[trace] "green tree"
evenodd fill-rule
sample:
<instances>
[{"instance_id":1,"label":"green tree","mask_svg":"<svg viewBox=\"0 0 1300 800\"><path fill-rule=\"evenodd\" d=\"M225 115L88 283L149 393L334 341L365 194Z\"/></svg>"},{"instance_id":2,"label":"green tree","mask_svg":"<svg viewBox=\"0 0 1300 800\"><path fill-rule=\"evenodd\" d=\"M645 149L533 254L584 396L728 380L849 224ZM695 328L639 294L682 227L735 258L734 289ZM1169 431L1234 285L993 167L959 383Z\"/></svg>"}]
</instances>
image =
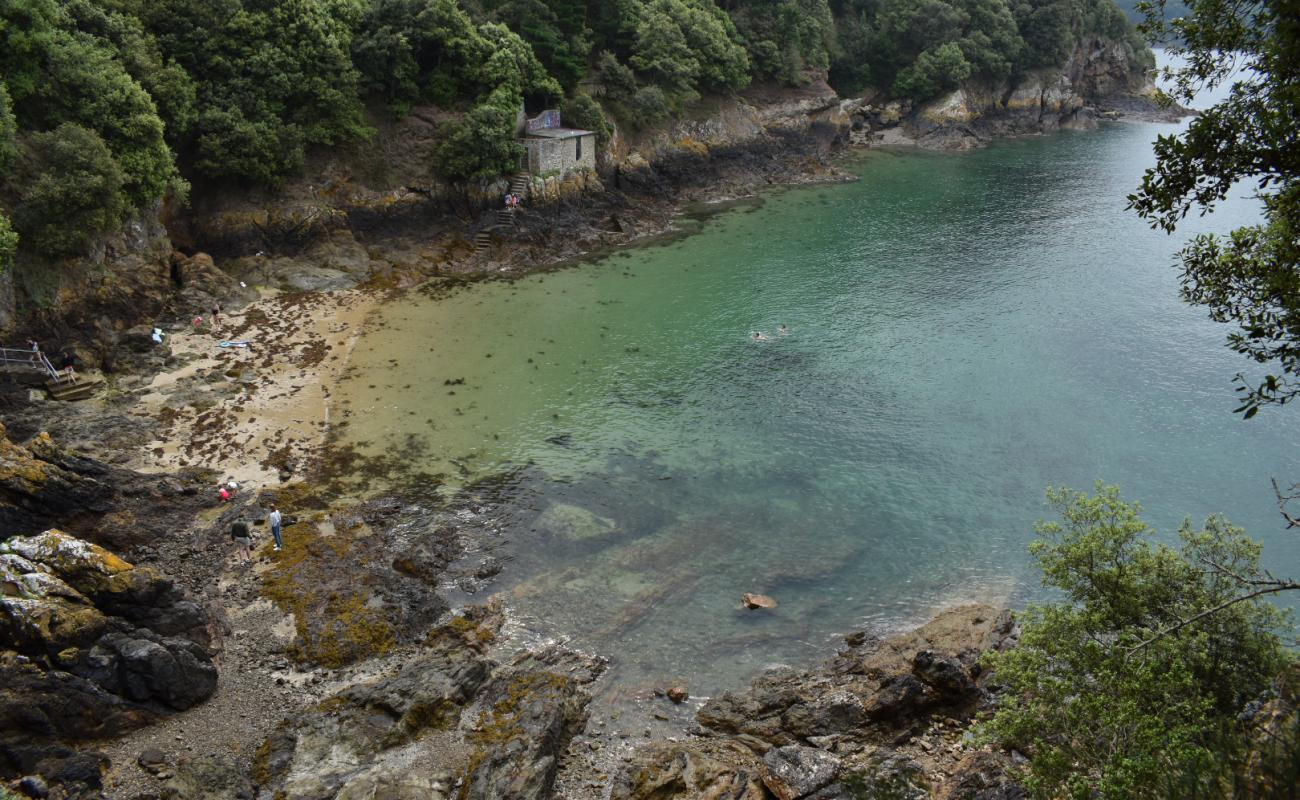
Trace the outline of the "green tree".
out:
<instances>
[{"instance_id":1,"label":"green tree","mask_svg":"<svg viewBox=\"0 0 1300 800\"><path fill-rule=\"evenodd\" d=\"M507 0L488 4L493 19L502 23L526 41L546 69L566 90L575 87L586 71L586 59L591 49L590 32L583 23L585 19L585 8L555 3L566 15L564 21L551 5L540 0Z\"/></svg>"},{"instance_id":2,"label":"green tree","mask_svg":"<svg viewBox=\"0 0 1300 800\"><path fill-rule=\"evenodd\" d=\"M701 73L701 65L682 30L673 15L673 0L655 0L645 8L636 32L635 52L629 61L632 67L666 89L681 92L691 92Z\"/></svg>"},{"instance_id":3,"label":"green tree","mask_svg":"<svg viewBox=\"0 0 1300 800\"><path fill-rule=\"evenodd\" d=\"M1237 732L1236 714L1244 703L1262 692L1285 659L1276 632L1285 622L1282 612L1255 597L1242 599L1241 582L1268 578L1259 566L1260 547L1221 517L1210 517L1200 530L1185 522L1179 533L1181 549L1156 543L1137 506L1122 501L1117 488L1098 484L1095 497L1062 489L1049 490L1047 499L1063 520L1038 524L1039 539L1030 548L1043 570L1043 584L1065 593L1064 602L1030 607L1023 616L1020 646L987 657L1004 692L985 733L1030 756L1030 787L1042 796L1125 798L1161 797L1169 775L1200 776L1212 786L1223 770L1218 737Z\"/></svg>"},{"instance_id":4,"label":"green tree","mask_svg":"<svg viewBox=\"0 0 1300 800\"><path fill-rule=\"evenodd\" d=\"M1190 101L1200 86L1229 85L1228 97L1192 120L1183 133L1158 137L1155 147L1157 165L1147 171L1129 205L1154 226L1172 233L1189 212L1208 213L1237 184L1248 180L1256 187L1263 204L1264 222L1236 230L1229 236L1199 235L1180 253L1183 298L1207 308L1212 319L1237 326L1228 338L1230 348L1269 370L1261 377L1238 376L1241 412L1248 419L1265 405L1286 403L1300 394L1300 150L1296 145L1300 131L1300 10L1292 0L1269 0L1248 4L1227 4L1211 0L1191 0L1192 15L1166 23L1163 2L1148 2L1147 36L1170 39L1172 52L1185 58L1184 66L1169 71L1174 99Z\"/></svg>"},{"instance_id":5,"label":"green tree","mask_svg":"<svg viewBox=\"0 0 1300 800\"><path fill-rule=\"evenodd\" d=\"M891 89L895 95L921 101L933 98L944 92L955 88L971 76L973 69L966 60L960 47L955 42L948 42L933 49L922 52L914 63L900 72Z\"/></svg>"},{"instance_id":6,"label":"green tree","mask_svg":"<svg viewBox=\"0 0 1300 800\"><path fill-rule=\"evenodd\" d=\"M728 10L747 48L754 75L761 80L770 80L793 86L807 83L811 73L822 72L830 67L832 54L836 51L835 22L827 0L762 0L758 2L728 3Z\"/></svg>"},{"instance_id":7,"label":"green tree","mask_svg":"<svg viewBox=\"0 0 1300 800\"><path fill-rule=\"evenodd\" d=\"M132 208L127 189L127 177L103 139L94 131L66 121L53 131L30 134L24 142L26 151L18 164L18 198L13 210L13 221L28 249L45 256L73 255L81 251L92 235L114 229L126 219Z\"/></svg>"},{"instance_id":8,"label":"green tree","mask_svg":"<svg viewBox=\"0 0 1300 800\"><path fill-rule=\"evenodd\" d=\"M11 103L9 95L4 83L0 80L0 173L5 170L17 154L17 124L11 109Z\"/></svg>"},{"instance_id":9,"label":"green tree","mask_svg":"<svg viewBox=\"0 0 1300 800\"><path fill-rule=\"evenodd\" d=\"M19 241L19 235L13 230L10 220L4 214L0 212L0 274L7 270L17 249Z\"/></svg>"},{"instance_id":10,"label":"green tree","mask_svg":"<svg viewBox=\"0 0 1300 800\"><path fill-rule=\"evenodd\" d=\"M567 126L592 131L596 136L598 147L603 148L611 138L613 131L600 106L592 97L584 92L578 92L565 100L560 109L563 121Z\"/></svg>"},{"instance_id":11,"label":"green tree","mask_svg":"<svg viewBox=\"0 0 1300 800\"><path fill-rule=\"evenodd\" d=\"M144 207L177 185L173 156L164 139L164 125L148 92L126 71L111 43L77 29L67 8L47 0L0 0L0 73L5 76L20 130L48 130L68 121L96 132L110 149L125 178L125 190L134 208Z\"/></svg>"},{"instance_id":12,"label":"green tree","mask_svg":"<svg viewBox=\"0 0 1300 800\"><path fill-rule=\"evenodd\" d=\"M463 119L450 122L440 128L440 140L435 155L435 170L443 178L455 181L468 181L492 179L502 174L516 170L524 149L515 140L516 105L508 92L500 92L491 96L468 112Z\"/></svg>"},{"instance_id":13,"label":"green tree","mask_svg":"<svg viewBox=\"0 0 1300 800\"><path fill-rule=\"evenodd\" d=\"M305 147L365 137L370 132L364 124L350 48L354 25L359 24L360 7L345 0L160 0L140 6L145 27L155 35L164 55L197 80L197 117L188 138L180 145L185 153L193 148L195 169L209 177L272 184L302 163Z\"/></svg>"}]
</instances>

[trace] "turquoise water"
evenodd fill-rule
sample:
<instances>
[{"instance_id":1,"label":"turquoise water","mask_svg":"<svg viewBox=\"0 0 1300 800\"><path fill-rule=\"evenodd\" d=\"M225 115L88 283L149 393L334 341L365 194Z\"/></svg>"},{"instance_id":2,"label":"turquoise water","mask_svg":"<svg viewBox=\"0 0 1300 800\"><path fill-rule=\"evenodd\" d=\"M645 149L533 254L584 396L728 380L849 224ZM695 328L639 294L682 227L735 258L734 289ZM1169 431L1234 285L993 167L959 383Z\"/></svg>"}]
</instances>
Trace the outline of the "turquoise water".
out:
<instances>
[{"instance_id":1,"label":"turquoise water","mask_svg":"<svg viewBox=\"0 0 1300 800\"><path fill-rule=\"evenodd\" d=\"M1242 196L1172 238L1150 230L1124 207L1150 157L1149 141L1172 126L1115 123L1097 130L1010 141L971 153L870 152L850 166L860 181L778 192L710 215L682 219L691 235L514 282L481 283L436 300L416 295L388 306L354 354L355 372L342 390L348 439L370 453L406 446L423 468L465 479L523 465L508 497L499 552L510 560L498 584L527 627L612 656L617 690L636 691L667 680L687 680L697 696L738 684L768 663L809 663L827 655L837 634L865 626L889 628L916 621L942 605L974 598L1019 604L1042 595L1026 550L1048 484L1088 488L1100 477L1143 502L1150 523L1170 534L1182 519L1223 511L1266 544L1266 562L1280 574L1300 574L1300 536L1283 531L1268 480L1300 478L1295 411L1273 409L1246 423L1233 415L1232 376L1247 366L1222 345L1227 330L1178 300L1173 254L1191 231L1229 229L1255 219L1256 201ZM740 611L739 595L766 592L781 602L775 613Z\"/></svg>"}]
</instances>

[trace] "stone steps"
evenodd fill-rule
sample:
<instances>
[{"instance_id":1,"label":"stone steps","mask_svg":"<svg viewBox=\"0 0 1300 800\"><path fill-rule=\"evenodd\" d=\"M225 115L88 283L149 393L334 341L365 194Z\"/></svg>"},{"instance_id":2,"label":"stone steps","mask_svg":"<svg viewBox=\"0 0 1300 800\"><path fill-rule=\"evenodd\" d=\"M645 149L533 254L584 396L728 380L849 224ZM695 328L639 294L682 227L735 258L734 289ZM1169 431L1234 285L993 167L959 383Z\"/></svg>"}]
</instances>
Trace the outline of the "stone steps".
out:
<instances>
[{"instance_id":1,"label":"stone steps","mask_svg":"<svg viewBox=\"0 0 1300 800\"><path fill-rule=\"evenodd\" d=\"M51 399L62 401L73 401L87 399L105 384L101 376L93 375L81 375L75 382L50 380L46 382L45 387Z\"/></svg>"}]
</instances>

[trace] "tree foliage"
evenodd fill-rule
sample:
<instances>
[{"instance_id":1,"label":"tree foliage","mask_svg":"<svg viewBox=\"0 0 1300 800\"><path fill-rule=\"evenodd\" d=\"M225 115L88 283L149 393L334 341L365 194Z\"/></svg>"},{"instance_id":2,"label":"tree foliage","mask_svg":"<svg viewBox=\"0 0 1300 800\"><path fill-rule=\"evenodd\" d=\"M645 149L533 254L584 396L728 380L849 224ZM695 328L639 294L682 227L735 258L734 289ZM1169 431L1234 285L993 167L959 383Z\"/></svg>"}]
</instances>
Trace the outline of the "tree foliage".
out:
<instances>
[{"instance_id":1,"label":"tree foliage","mask_svg":"<svg viewBox=\"0 0 1300 800\"><path fill-rule=\"evenodd\" d=\"M1038 69L1060 67L1080 44L1092 36L1120 42L1128 48L1132 68L1137 72L1153 65L1149 51L1111 0L838 0L833 9L839 35L831 72L838 85L851 89L868 78L897 95L923 101L955 86L947 74L994 84ZM946 45L954 45L960 52L960 61Z\"/></svg>"},{"instance_id":2,"label":"tree foliage","mask_svg":"<svg viewBox=\"0 0 1300 800\"><path fill-rule=\"evenodd\" d=\"M1030 756L1030 786L1041 796L1127 798L1166 797L1170 776L1191 777L1212 788L1227 766L1220 757L1221 742L1237 733L1236 714L1263 691L1284 660L1276 630L1286 621L1281 611L1255 598L1240 602L1241 581L1265 577L1259 566L1260 547L1222 517L1213 516L1199 529L1186 522L1179 532L1179 549L1155 542L1137 507L1123 501L1117 488L1098 484L1094 497L1062 489L1049 490L1048 499L1063 521L1040 523L1032 551L1043 571L1043 583L1065 594L1063 602L1031 607L1023 614L1020 646L988 657L1004 693L985 733ZM1184 624L1210 608L1216 612Z\"/></svg>"},{"instance_id":3,"label":"tree foliage","mask_svg":"<svg viewBox=\"0 0 1300 800\"><path fill-rule=\"evenodd\" d=\"M132 208L126 174L103 139L94 131L71 122L64 122L52 131L26 136L24 151L17 170L21 187L14 209L14 223L26 244L44 256L75 255L93 234L111 230L122 223Z\"/></svg>"},{"instance_id":4,"label":"tree foliage","mask_svg":"<svg viewBox=\"0 0 1300 800\"><path fill-rule=\"evenodd\" d=\"M1190 0L1191 16L1166 21L1163 2L1145 3L1148 36L1170 39L1173 52L1183 57L1185 65L1169 72L1173 98L1189 102L1200 86L1229 85L1228 97L1193 120L1182 134L1160 136L1155 145L1157 165L1147 171L1130 205L1154 226L1172 233L1188 213L1208 213L1240 182L1250 182L1263 200L1264 223L1234 231L1227 237L1199 235L1180 253L1183 296L1190 302L1206 306L1212 319L1237 326L1228 339L1231 348L1257 364L1266 365L1269 373L1251 380L1238 375L1241 404L1236 410L1249 418L1265 405L1286 403L1300 394L1300 146L1300 91L1300 8L1291 0L1267 0L1246 4L1227 4L1211 0Z\"/></svg>"},{"instance_id":5,"label":"tree foliage","mask_svg":"<svg viewBox=\"0 0 1300 800\"><path fill-rule=\"evenodd\" d=\"M454 181L515 169L514 127L505 123L524 105L534 110L559 104L573 122L594 130L603 143L616 123L645 128L681 111L702 94L742 91L753 80L799 85L830 76L838 85L864 86L869 79L895 95L923 101L970 79L1002 80L1029 65L1029 53L1041 60L1059 57L1077 38L1100 30L1108 0L0 0L0 164L22 161L23 175L40 178L31 170L39 164L52 170L42 185L46 201L29 196L19 214L22 190L16 167L0 174L0 208L23 235L23 248L52 243L58 219L36 220L38 209L52 212L71 199L57 192L69 175L42 157L54 145L32 137L69 125L93 134L108 151L110 162L94 150L95 191L112 201L87 229L153 205L163 196L184 199L189 185L275 186L302 170L311 150L372 135L365 116L385 107L399 117L417 105L431 104L464 117L448 126L433 164L438 173ZM1041 31L1042 43L1024 32L1025 25ZM81 238L72 232L57 248Z\"/></svg>"},{"instance_id":6,"label":"tree foliage","mask_svg":"<svg viewBox=\"0 0 1300 800\"><path fill-rule=\"evenodd\" d=\"M18 234L13 230L10 220L4 214L0 212L0 275L4 272L9 266L17 249L19 238Z\"/></svg>"}]
</instances>

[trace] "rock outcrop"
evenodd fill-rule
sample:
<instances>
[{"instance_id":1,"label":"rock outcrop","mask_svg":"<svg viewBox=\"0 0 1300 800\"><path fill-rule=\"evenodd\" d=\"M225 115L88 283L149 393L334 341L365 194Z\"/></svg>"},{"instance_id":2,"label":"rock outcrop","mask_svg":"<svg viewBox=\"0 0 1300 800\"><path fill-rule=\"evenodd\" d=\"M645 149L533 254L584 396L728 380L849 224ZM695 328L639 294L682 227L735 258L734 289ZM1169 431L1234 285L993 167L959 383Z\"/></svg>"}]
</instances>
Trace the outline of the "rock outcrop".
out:
<instances>
[{"instance_id":1,"label":"rock outcrop","mask_svg":"<svg viewBox=\"0 0 1300 800\"><path fill-rule=\"evenodd\" d=\"M0 650L0 775L19 776L34 772L50 783L98 785L83 768L71 778L61 742L90 740L117 735L203 701L216 690L217 671L206 649L208 615L176 592L170 582L150 568L133 566L98 546L53 529L33 537L14 537L0 543L0 643L6 649Z\"/></svg>"},{"instance_id":2,"label":"rock outcrop","mask_svg":"<svg viewBox=\"0 0 1300 800\"><path fill-rule=\"evenodd\" d=\"M40 433L23 445L9 440L5 424L0 422L0 530L5 535L26 535L57 527L121 552L166 536L186 522L211 496L199 494L200 487L211 487L213 478L200 470L190 470L174 476L143 475L62 449L47 433Z\"/></svg>"},{"instance_id":3,"label":"rock outcrop","mask_svg":"<svg viewBox=\"0 0 1300 800\"><path fill-rule=\"evenodd\" d=\"M601 672L603 663L560 648L525 653L503 667L485 655L485 643L502 620L494 610L478 611L434 632L427 647L390 672L354 683L281 724L258 750L252 775L261 788L287 800L314 798L460 798L464 800L541 800L549 796L562 753L586 721L587 687Z\"/></svg>"},{"instance_id":4,"label":"rock outcrop","mask_svg":"<svg viewBox=\"0 0 1300 800\"><path fill-rule=\"evenodd\" d=\"M782 669L762 674L745 691L727 692L703 705L696 717L708 735L672 746L655 746L639 752L616 776L611 797L620 800L688 798L719 796L789 800L884 796L905 798L960 797L949 790L954 786L979 786L980 797L1020 797L1024 792L1007 777L1005 756L974 748L962 740L967 724L988 700L987 674L980 670L979 657L986 650L1011 646L1017 637L1011 614L981 605L948 610L915 631L882 641L863 636L850 637L848 646L823 668L805 671Z\"/></svg>"},{"instance_id":5,"label":"rock outcrop","mask_svg":"<svg viewBox=\"0 0 1300 800\"><path fill-rule=\"evenodd\" d=\"M1080 41L1062 69L1036 71L1007 82L996 84L969 82L948 94L915 108L908 102L873 104L866 99L846 106L854 132L849 138L858 143L915 144L934 149L962 149L980 146L993 138L1054 131L1064 128L1095 126L1098 116L1132 116L1143 119L1174 120L1188 113L1179 108L1163 109L1155 102L1155 85L1139 65L1139 58L1125 43L1101 39Z\"/></svg>"}]
</instances>

